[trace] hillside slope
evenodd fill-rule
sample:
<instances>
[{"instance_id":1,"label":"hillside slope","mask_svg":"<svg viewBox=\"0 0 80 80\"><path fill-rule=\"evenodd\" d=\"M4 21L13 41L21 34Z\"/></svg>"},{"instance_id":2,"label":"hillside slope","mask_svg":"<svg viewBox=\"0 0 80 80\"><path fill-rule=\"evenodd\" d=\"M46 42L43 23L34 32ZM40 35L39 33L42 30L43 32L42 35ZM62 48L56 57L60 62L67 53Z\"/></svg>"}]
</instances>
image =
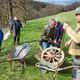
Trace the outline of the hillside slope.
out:
<instances>
[{"instance_id":1,"label":"hillside slope","mask_svg":"<svg viewBox=\"0 0 80 80\"><path fill-rule=\"evenodd\" d=\"M70 12L59 13L59 14L46 17L34 20L27 21L27 26L23 28L22 32L21 30L20 39L20 45L21 45L27 42L28 43L31 45L30 51L28 53L25 58L26 58L27 70L24 70L26 69L22 66L20 66L20 62L18 62L18 61L13 64L15 65L13 69L11 69L9 68L10 64L8 62L0 63L0 80L49 80L51 79L49 73L44 74L40 72L36 66L35 65L36 62L38 62L36 58L34 58L34 55L38 53L39 51L40 53L40 50L37 44L38 44L38 40L40 37L41 31L44 25L48 24L49 20L49 19L53 17L54 18L58 17L59 18L61 23L63 24L64 22L68 21L68 22L73 29L75 29L75 27L77 24L77 22L75 18L74 11L70 11ZM14 46L17 46L17 44L13 45L12 42L13 44L13 34L11 34L2 44L2 54L0 54L0 61L5 60L7 60L7 58L10 53L10 52ZM71 77L72 73L72 69L67 69L69 70L65 70L58 72L57 80L74 80ZM66 33L65 35L63 47L63 50L67 59L68 59L74 56L72 56L68 54L68 48L64 48L66 47L64 45L66 41L70 39L68 35ZM65 63L60 67L63 67L68 66L73 64L73 60L70 61ZM54 73L55 72L51 72L52 76Z\"/></svg>"}]
</instances>

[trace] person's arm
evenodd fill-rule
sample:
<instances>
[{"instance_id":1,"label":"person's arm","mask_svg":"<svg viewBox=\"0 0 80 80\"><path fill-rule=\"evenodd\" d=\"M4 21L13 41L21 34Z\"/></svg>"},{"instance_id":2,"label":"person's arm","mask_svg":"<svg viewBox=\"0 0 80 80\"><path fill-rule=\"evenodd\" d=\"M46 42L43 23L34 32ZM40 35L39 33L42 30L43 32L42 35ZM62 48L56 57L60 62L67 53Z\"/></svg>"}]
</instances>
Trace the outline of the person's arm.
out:
<instances>
[{"instance_id":1,"label":"person's arm","mask_svg":"<svg viewBox=\"0 0 80 80\"><path fill-rule=\"evenodd\" d=\"M55 29L53 37L53 41L57 41L57 28L55 26Z\"/></svg>"},{"instance_id":2,"label":"person's arm","mask_svg":"<svg viewBox=\"0 0 80 80\"><path fill-rule=\"evenodd\" d=\"M46 31L45 27L44 26L41 32L41 38L44 40L48 40L46 36L45 37Z\"/></svg>"},{"instance_id":3,"label":"person's arm","mask_svg":"<svg viewBox=\"0 0 80 80\"><path fill-rule=\"evenodd\" d=\"M69 27L66 31L69 36L70 36L72 40L78 44L79 42L80 44L80 31L78 34Z\"/></svg>"},{"instance_id":4,"label":"person's arm","mask_svg":"<svg viewBox=\"0 0 80 80\"><path fill-rule=\"evenodd\" d=\"M13 29L13 20L10 27L10 34Z\"/></svg>"},{"instance_id":5,"label":"person's arm","mask_svg":"<svg viewBox=\"0 0 80 80\"><path fill-rule=\"evenodd\" d=\"M79 30L78 34L74 31L72 30L68 24L64 23L63 29L64 28L65 29L67 33L73 41L77 43L77 44L80 43L80 32Z\"/></svg>"},{"instance_id":6,"label":"person's arm","mask_svg":"<svg viewBox=\"0 0 80 80\"><path fill-rule=\"evenodd\" d=\"M21 22L19 21L21 29L21 31L23 27L22 26Z\"/></svg>"},{"instance_id":7,"label":"person's arm","mask_svg":"<svg viewBox=\"0 0 80 80\"><path fill-rule=\"evenodd\" d=\"M1 29L2 37L4 37L4 34L2 30Z\"/></svg>"},{"instance_id":8,"label":"person's arm","mask_svg":"<svg viewBox=\"0 0 80 80\"><path fill-rule=\"evenodd\" d=\"M65 43L65 46L68 47L69 45L70 43L71 45L72 40L71 39Z\"/></svg>"}]
</instances>

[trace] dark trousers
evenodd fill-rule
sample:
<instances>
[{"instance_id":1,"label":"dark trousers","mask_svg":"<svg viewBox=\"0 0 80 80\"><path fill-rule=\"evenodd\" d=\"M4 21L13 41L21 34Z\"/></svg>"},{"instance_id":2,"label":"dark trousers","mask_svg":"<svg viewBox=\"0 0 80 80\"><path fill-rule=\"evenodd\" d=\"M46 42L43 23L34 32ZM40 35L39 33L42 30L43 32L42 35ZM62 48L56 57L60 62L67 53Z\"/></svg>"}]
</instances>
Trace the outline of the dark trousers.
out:
<instances>
[{"instance_id":1,"label":"dark trousers","mask_svg":"<svg viewBox=\"0 0 80 80\"><path fill-rule=\"evenodd\" d=\"M17 38L17 45L19 43L20 39L20 33L16 33L18 34L14 34L14 44L16 41L16 36Z\"/></svg>"},{"instance_id":2,"label":"dark trousers","mask_svg":"<svg viewBox=\"0 0 80 80\"><path fill-rule=\"evenodd\" d=\"M80 68L73 68L73 76L71 76L75 79L73 80L80 80ZM80 66L80 56L75 56L74 60L74 64L72 65L76 66Z\"/></svg>"}]
</instances>

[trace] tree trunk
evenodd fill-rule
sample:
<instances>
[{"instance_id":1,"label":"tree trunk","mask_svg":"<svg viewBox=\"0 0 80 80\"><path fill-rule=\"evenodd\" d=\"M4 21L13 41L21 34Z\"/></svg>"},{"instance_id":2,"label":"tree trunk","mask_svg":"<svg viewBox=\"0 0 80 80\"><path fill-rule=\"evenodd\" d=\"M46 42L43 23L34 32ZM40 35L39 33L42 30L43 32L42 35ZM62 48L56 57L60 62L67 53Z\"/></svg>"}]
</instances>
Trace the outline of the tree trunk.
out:
<instances>
[{"instance_id":1,"label":"tree trunk","mask_svg":"<svg viewBox=\"0 0 80 80\"><path fill-rule=\"evenodd\" d=\"M9 0L9 23L11 27L12 18L13 20L12 8L12 4L11 0Z\"/></svg>"}]
</instances>

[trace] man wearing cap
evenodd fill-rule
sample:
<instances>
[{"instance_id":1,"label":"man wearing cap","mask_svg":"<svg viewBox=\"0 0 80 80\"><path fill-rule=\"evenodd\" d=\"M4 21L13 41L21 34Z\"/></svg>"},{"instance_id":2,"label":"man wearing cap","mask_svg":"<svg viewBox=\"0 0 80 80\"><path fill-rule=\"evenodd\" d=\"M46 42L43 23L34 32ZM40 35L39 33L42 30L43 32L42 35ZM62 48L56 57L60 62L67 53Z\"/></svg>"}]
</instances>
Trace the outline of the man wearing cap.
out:
<instances>
[{"instance_id":1,"label":"man wearing cap","mask_svg":"<svg viewBox=\"0 0 80 80\"><path fill-rule=\"evenodd\" d=\"M75 31L73 31L67 23L66 24L65 22L63 27L65 31L66 29L67 34L72 38L70 40L66 42L65 46L68 47L69 44L71 44L69 49L69 53L72 55L75 55L74 62L74 64L72 65L76 66L80 66L80 5L75 11L75 18L77 19L78 23ZM73 68L73 76L71 76L75 79L73 80L80 80L80 68Z\"/></svg>"},{"instance_id":2,"label":"man wearing cap","mask_svg":"<svg viewBox=\"0 0 80 80\"><path fill-rule=\"evenodd\" d=\"M49 47L51 47L56 44L57 34L57 28L55 26L56 22L54 18L52 18L49 20L49 24L44 26L41 32L41 38L37 41L42 42L42 44L43 50ZM51 42L54 41L54 44Z\"/></svg>"},{"instance_id":3,"label":"man wearing cap","mask_svg":"<svg viewBox=\"0 0 80 80\"><path fill-rule=\"evenodd\" d=\"M57 42L58 46L56 45L54 46L59 47L60 47L61 41L63 36L63 32L64 32L63 26L60 22L58 18L55 18L56 22L57 32Z\"/></svg>"}]
</instances>

